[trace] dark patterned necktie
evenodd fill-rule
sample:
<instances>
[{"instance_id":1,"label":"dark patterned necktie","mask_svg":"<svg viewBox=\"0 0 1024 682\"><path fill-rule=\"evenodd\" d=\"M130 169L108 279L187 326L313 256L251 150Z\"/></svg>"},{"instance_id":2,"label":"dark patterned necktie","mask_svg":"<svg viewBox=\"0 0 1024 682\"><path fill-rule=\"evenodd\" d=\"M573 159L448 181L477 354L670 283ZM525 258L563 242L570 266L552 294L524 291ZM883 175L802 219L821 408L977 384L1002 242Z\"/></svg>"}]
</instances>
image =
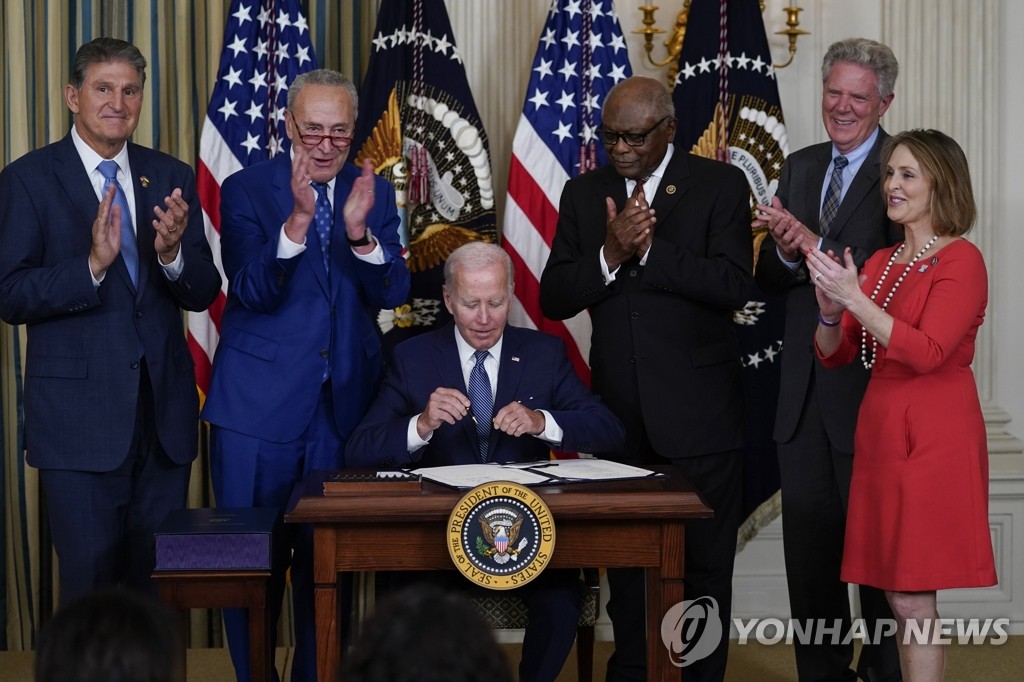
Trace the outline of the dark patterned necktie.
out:
<instances>
[{"instance_id":1,"label":"dark patterned necktie","mask_svg":"<svg viewBox=\"0 0 1024 682\"><path fill-rule=\"evenodd\" d=\"M311 183L317 194L315 217L316 226L320 241L323 260L325 268L329 275L331 229L333 222L333 214L327 193L329 186L325 183Z\"/></svg>"},{"instance_id":2,"label":"dark patterned necktie","mask_svg":"<svg viewBox=\"0 0 1024 682\"><path fill-rule=\"evenodd\" d=\"M121 185L117 179L118 164L112 160L105 160L100 162L98 169L105 179L103 190L104 196L112 183L116 188L113 204L120 208L121 220L121 245L120 252L129 272L133 285L138 286L138 278L139 260L136 235L134 230L126 196Z\"/></svg>"},{"instance_id":3,"label":"dark patterned necktie","mask_svg":"<svg viewBox=\"0 0 1024 682\"><path fill-rule=\"evenodd\" d=\"M481 462L488 462L489 439L492 427L493 407L493 399L490 381L484 365L486 358L490 355L488 351L477 350L474 354L476 362L470 373L468 388L469 396L471 403L471 410L475 423L479 449L479 458Z\"/></svg>"},{"instance_id":4,"label":"dark patterned necktie","mask_svg":"<svg viewBox=\"0 0 1024 682\"><path fill-rule=\"evenodd\" d=\"M823 237L827 236L832 223L836 216L840 202L843 183L843 171L849 162L847 158L841 155L834 158L833 163L833 169L822 207L820 219L820 233Z\"/></svg>"}]
</instances>

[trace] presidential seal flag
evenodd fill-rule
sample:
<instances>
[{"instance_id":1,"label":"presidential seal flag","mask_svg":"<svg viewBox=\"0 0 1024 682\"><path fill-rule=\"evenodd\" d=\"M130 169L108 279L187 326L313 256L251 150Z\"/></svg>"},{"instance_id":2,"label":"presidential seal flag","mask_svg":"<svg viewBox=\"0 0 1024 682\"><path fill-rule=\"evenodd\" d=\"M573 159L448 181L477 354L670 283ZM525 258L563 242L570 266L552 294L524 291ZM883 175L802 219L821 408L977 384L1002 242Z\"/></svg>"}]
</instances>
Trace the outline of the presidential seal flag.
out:
<instances>
[{"instance_id":1,"label":"presidential seal flag","mask_svg":"<svg viewBox=\"0 0 1024 682\"><path fill-rule=\"evenodd\" d=\"M744 171L751 188L751 202L770 203L789 149L774 69L758 0L693 0L690 6L686 32L673 93L678 122L675 142L678 149L732 163ZM735 313L743 359L749 437L745 460L744 511L748 519L740 531L740 546L778 514L779 476L775 445L772 434L779 387L780 353L783 335L784 313L782 297L769 296L754 283L744 310ZM755 255L767 230L751 231Z\"/></svg>"},{"instance_id":2,"label":"presidential seal flag","mask_svg":"<svg viewBox=\"0 0 1024 682\"><path fill-rule=\"evenodd\" d=\"M228 283L220 260L220 187L225 178L243 168L267 159L284 150L286 137L284 118L288 86L298 74L317 68L308 25L297 0L233 0L229 11L219 68L201 134L197 174L197 190L203 209L206 235L223 281L223 290L206 312L188 314L188 343L195 364L197 385L203 400L208 392L213 354L217 344Z\"/></svg>"},{"instance_id":3,"label":"presidential seal flag","mask_svg":"<svg viewBox=\"0 0 1024 682\"><path fill-rule=\"evenodd\" d=\"M540 36L521 115L514 138L501 245L512 257L515 271L516 302L509 318L513 324L540 329L563 338L576 371L589 383L590 318L586 311L564 322L547 320L539 310L539 282L557 226L558 207L563 186L568 179L606 163L605 153L594 132L601 123L601 109L608 91L616 83L632 75L626 45L612 0L553 0Z\"/></svg>"},{"instance_id":4,"label":"presidential seal flag","mask_svg":"<svg viewBox=\"0 0 1024 682\"><path fill-rule=\"evenodd\" d=\"M409 301L399 309L382 311L377 319L388 345L437 325L449 317L439 297L445 260L456 247L473 240L496 241L495 201L487 137L470 91L462 59L455 42L443 0L383 0L378 13L368 68L360 91L359 112L353 147L357 165L370 158L376 172L394 183L407 260L412 275Z\"/></svg>"}]
</instances>

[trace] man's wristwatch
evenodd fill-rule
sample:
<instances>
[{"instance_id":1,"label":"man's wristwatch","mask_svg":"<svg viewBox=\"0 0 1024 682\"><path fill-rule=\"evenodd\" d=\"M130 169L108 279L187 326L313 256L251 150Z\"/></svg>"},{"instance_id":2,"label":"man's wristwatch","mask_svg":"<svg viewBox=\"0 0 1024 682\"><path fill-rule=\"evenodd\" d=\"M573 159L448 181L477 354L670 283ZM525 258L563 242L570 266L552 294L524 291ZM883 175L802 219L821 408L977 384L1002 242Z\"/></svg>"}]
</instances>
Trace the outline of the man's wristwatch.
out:
<instances>
[{"instance_id":1,"label":"man's wristwatch","mask_svg":"<svg viewBox=\"0 0 1024 682\"><path fill-rule=\"evenodd\" d=\"M355 240L351 239L346 236L348 243L351 247L358 247L365 246L371 244L372 239L372 235L371 231L369 227L367 227L364 234L362 238Z\"/></svg>"}]
</instances>

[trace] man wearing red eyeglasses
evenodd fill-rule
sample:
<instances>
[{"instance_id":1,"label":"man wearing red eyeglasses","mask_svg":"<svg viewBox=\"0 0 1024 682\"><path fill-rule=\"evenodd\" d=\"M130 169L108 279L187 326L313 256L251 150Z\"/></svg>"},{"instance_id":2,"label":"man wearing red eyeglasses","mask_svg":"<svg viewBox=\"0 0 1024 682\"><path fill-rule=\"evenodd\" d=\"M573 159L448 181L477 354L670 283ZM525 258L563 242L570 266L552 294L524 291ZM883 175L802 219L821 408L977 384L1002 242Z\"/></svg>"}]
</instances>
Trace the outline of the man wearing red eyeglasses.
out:
<instances>
[{"instance_id":1,"label":"man wearing red eyeglasses","mask_svg":"<svg viewBox=\"0 0 1024 682\"><path fill-rule=\"evenodd\" d=\"M313 469L343 469L346 440L376 394L383 367L382 347L374 321L378 310L401 306L409 291L409 273L401 254L394 188L375 174L369 161L361 169L347 163L357 112L357 92L350 79L332 70L316 70L299 76L289 90L286 123L291 151L227 177L221 188L221 238L223 267L230 283L208 398L201 416L211 423L211 467L216 503L222 507L285 507L294 485ZM291 567L296 645L292 681L316 679L312 578L312 528L288 526L275 538L273 570L268 598L275 622L279 615L286 568ZM247 622L244 610L225 610L225 626L238 681L249 680Z\"/></svg>"}]
</instances>

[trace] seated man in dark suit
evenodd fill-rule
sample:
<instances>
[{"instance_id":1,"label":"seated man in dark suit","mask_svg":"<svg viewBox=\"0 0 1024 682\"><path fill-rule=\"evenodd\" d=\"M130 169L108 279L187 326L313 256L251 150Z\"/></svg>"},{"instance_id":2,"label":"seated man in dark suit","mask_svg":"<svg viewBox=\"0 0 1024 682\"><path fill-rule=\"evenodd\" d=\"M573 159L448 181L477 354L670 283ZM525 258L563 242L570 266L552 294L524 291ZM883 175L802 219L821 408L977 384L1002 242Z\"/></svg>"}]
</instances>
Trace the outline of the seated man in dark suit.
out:
<instances>
[{"instance_id":1,"label":"seated man in dark suit","mask_svg":"<svg viewBox=\"0 0 1024 682\"><path fill-rule=\"evenodd\" d=\"M475 242L453 251L445 266L444 301L456 324L409 339L397 346L381 391L346 446L346 462L349 467L401 466L416 463L427 466L484 462L522 462L547 458L551 449L601 453L614 451L624 445L623 425L575 375L560 339L532 330L506 325L513 292L512 264L507 254L494 244ZM580 608L579 584L575 572L550 570L518 590L530 608L530 622L524 639L520 681L555 680L573 645Z\"/></svg>"}]
</instances>

